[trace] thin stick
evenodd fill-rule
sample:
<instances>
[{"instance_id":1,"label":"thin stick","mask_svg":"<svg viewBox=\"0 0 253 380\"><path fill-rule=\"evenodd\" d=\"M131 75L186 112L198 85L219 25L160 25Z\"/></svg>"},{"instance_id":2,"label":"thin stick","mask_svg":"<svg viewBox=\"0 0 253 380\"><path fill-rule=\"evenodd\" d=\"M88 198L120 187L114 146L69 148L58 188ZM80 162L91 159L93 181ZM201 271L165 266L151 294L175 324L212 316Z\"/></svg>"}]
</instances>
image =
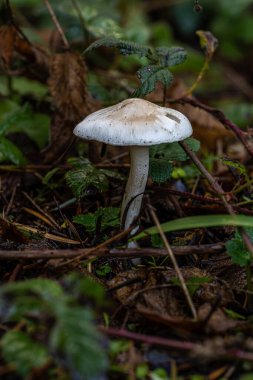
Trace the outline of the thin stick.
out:
<instances>
[{"instance_id":1,"label":"thin stick","mask_svg":"<svg viewBox=\"0 0 253 380\"><path fill-rule=\"evenodd\" d=\"M131 227L126 230L122 231L116 235L112 237L104 242L90 249L90 254L93 253L102 248L104 248L108 245L127 236L131 231L134 228L132 227ZM73 262L79 261L87 256L85 255L87 254L83 253L73 259L67 261L62 264L61 264L57 267L67 265Z\"/></svg>"},{"instance_id":2,"label":"thin stick","mask_svg":"<svg viewBox=\"0 0 253 380\"><path fill-rule=\"evenodd\" d=\"M167 339L162 337L156 336L150 336L143 334L128 331L124 329L118 329L111 327L106 327L100 326L99 329L102 333L106 334L109 336L122 338L131 340L137 342L141 342L145 344L151 345L155 345L175 350L180 350L188 352L197 353L201 353L201 347L204 351L205 345L202 345L201 344L188 341L181 341L173 339ZM252 352L244 351L240 349L227 349L224 353L223 357L236 359L244 361L248 361L253 362L253 356Z\"/></svg>"},{"instance_id":3,"label":"thin stick","mask_svg":"<svg viewBox=\"0 0 253 380\"><path fill-rule=\"evenodd\" d=\"M110 249L105 247L96 250L95 253L93 248L75 249L45 249L47 250L39 249L11 250L0 250L0 260L36 260L40 259L44 260L59 259L71 259L79 257L83 254L86 259L97 258L103 256L110 258L126 259L135 257L167 257L168 255L167 250L163 248L122 248L124 249L114 248ZM220 253L224 251L225 247L223 243L217 243L219 244L214 244L178 246L172 246L173 252L175 256L198 255L210 255Z\"/></svg>"},{"instance_id":4,"label":"thin stick","mask_svg":"<svg viewBox=\"0 0 253 380\"><path fill-rule=\"evenodd\" d=\"M244 146L250 156L253 157L253 147L246 138L247 134L243 131L235 124L230 120L226 118L225 114L221 111L204 104L195 99L187 97L184 97L179 100L176 100L176 101L184 104L185 103L192 105L192 106L200 108L206 111L210 114L212 115L218 120L226 127L232 131L241 142Z\"/></svg>"},{"instance_id":5,"label":"thin stick","mask_svg":"<svg viewBox=\"0 0 253 380\"><path fill-rule=\"evenodd\" d=\"M49 1L47 0L43 0L46 6L51 17L53 22L55 25L59 33L66 48L69 49L70 47L66 37L60 24L58 21L54 11Z\"/></svg>"},{"instance_id":6,"label":"thin stick","mask_svg":"<svg viewBox=\"0 0 253 380\"><path fill-rule=\"evenodd\" d=\"M172 250L164 233L162 229L159 221L154 210L151 205L148 205L151 216L156 226L165 246L173 265L178 277L183 291L193 316L196 321L197 319L197 313L194 306L184 279L176 260Z\"/></svg>"},{"instance_id":7,"label":"thin stick","mask_svg":"<svg viewBox=\"0 0 253 380\"><path fill-rule=\"evenodd\" d=\"M212 176L205 168L194 152L192 152L185 142L180 142L180 144L185 151L192 160L195 165L196 165L202 174L203 174L220 197L223 204L226 209L230 215L235 215L235 212L233 208L227 201L224 195L223 189L219 185ZM238 227L238 230L246 247L250 254L253 260L253 245L251 240L246 230L242 227ZM247 276L247 289L250 291L252 288L252 281L251 277ZM248 304L250 307L253 303L253 299L249 291Z\"/></svg>"}]
</instances>

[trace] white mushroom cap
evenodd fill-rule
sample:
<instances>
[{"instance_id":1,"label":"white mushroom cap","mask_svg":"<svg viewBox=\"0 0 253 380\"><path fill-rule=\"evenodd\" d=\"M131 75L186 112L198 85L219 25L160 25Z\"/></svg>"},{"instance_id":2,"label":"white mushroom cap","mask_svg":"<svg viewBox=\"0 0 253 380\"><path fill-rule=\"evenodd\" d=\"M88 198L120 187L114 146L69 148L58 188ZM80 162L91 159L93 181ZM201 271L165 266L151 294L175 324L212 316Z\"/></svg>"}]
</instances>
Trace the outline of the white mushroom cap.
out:
<instances>
[{"instance_id":1,"label":"white mushroom cap","mask_svg":"<svg viewBox=\"0 0 253 380\"><path fill-rule=\"evenodd\" d=\"M162 107L145 100L137 98L130 98L117 104L97 111L89 115L75 127L74 134L83 139L100 141L111 145L146 146L154 145L164 143L169 143L183 140L192 134L192 128L188 119L181 113L173 109Z\"/></svg>"}]
</instances>

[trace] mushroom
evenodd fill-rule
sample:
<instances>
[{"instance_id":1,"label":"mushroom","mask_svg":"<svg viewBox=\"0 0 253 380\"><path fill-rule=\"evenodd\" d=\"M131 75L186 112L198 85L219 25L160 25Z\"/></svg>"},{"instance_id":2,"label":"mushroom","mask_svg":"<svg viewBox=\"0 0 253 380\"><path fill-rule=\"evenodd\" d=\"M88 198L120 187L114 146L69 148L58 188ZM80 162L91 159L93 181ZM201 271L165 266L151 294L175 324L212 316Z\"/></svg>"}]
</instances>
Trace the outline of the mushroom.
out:
<instances>
[{"instance_id":1,"label":"mushroom","mask_svg":"<svg viewBox=\"0 0 253 380\"><path fill-rule=\"evenodd\" d=\"M126 146L130 147L131 166L128 180L123 199L121 211L121 222L125 230L132 225L139 215L149 171L149 146L164 143L168 143L180 141L188 137L192 134L192 128L188 119L181 113L173 109L162 107L148 101L137 98L130 98L112 106L97 111L89 115L75 127L74 134L81 138L89 140L94 140L113 145Z\"/></svg>"}]
</instances>

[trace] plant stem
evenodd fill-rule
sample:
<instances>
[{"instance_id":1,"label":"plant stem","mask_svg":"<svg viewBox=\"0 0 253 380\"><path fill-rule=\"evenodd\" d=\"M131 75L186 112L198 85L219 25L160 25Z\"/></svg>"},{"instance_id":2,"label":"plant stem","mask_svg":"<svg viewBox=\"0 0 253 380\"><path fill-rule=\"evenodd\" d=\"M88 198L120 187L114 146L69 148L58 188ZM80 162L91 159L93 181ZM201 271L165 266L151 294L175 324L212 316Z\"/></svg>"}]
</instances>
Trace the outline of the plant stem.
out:
<instances>
[{"instance_id":1,"label":"plant stem","mask_svg":"<svg viewBox=\"0 0 253 380\"><path fill-rule=\"evenodd\" d=\"M130 227L138 217L140 212L142 202L143 194L144 193L148 176L149 166L149 147L139 146L131 146L130 148L131 164L129 176L124 195L122 203L121 216L121 223L124 229L126 229Z\"/></svg>"},{"instance_id":2,"label":"plant stem","mask_svg":"<svg viewBox=\"0 0 253 380\"><path fill-rule=\"evenodd\" d=\"M157 228L162 239L165 247L168 253L174 268L176 272L180 282L183 291L187 301L190 309L195 320L197 320L197 313L193 303L189 292L185 282L184 278L178 265L174 254L166 237L164 232L163 231L159 221L153 208L149 205L149 210L152 218L157 227Z\"/></svg>"}]
</instances>

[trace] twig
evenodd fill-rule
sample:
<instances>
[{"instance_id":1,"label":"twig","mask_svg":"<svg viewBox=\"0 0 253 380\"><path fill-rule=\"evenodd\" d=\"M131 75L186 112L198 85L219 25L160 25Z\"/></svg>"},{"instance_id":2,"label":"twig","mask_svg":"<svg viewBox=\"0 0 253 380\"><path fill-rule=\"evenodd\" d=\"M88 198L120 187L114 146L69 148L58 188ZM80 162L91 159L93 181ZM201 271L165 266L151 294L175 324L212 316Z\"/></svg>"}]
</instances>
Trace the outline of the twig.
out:
<instances>
[{"instance_id":1,"label":"twig","mask_svg":"<svg viewBox=\"0 0 253 380\"><path fill-rule=\"evenodd\" d=\"M219 110L206 105L202 103L195 99L187 97L184 97L179 100L179 103L186 103L204 110L211 114L218 120L226 127L232 131L241 142L244 146L250 156L253 157L253 146L250 145L248 141L245 137L247 134L238 127L238 126L228 119L226 117L223 112Z\"/></svg>"},{"instance_id":2,"label":"twig","mask_svg":"<svg viewBox=\"0 0 253 380\"><path fill-rule=\"evenodd\" d=\"M150 214L156 226L165 246L173 265L179 279L181 286L186 298L194 319L197 320L197 313L194 306L184 279L176 260L172 250L164 233L162 229L159 221L154 210L151 205L148 205Z\"/></svg>"},{"instance_id":3,"label":"twig","mask_svg":"<svg viewBox=\"0 0 253 380\"><path fill-rule=\"evenodd\" d=\"M132 340L140 342L151 345L156 345L166 347L172 349L177 349L181 350L188 351L192 350L198 346L194 343L186 341L180 341L171 339L161 338L163 337L150 336L138 333L132 332L130 332L124 329L118 329L110 327L105 328L105 327L100 326L99 329L102 332L110 336L123 338Z\"/></svg>"},{"instance_id":4,"label":"twig","mask_svg":"<svg viewBox=\"0 0 253 380\"><path fill-rule=\"evenodd\" d=\"M65 35L61 26L57 19L57 18L53 9L49 1L47 0L43 0L46 6L51 17L53 22L55 25L59 33L66 48L67 49L71 48L70 47Z\"/></svg>"},{"instance_id":5,"label":"twig","mask_svg":"<svg viewBox=\"0 0 253 380\"><path fill-rule=\"evenodd\" d=\"M104 248L108 245L125 237L129 235L129 234L133 228L134 227L131 227L126 230L122 231L104 242L90 249L90 254L93 253L102 248ZM62 264L58 265L60 266L64 266L74 262L79 261L87 256L85 255L87 254L83 253L73 259L67 261Z\"/></svg>"},{"instance_id":6,"label":"twig","mask_svg":"<svg viewBox=\"0 0 253 380\"><path fill-rule=\"evenodd\" d=\"M156 257L160 257L169 256L165 248L127 248L123 249L115 248L110 249L105 247L102 247L94 252L94 248L75 249L77 250L69 249L45 249L47 250L39 249L9 250L0 250L0 260L35 260L42 259L46 260L55 259L67 259L79 257L83 254L83 258L89 259L99 257L116 258L121 259L137 257L147 257L151 256ZM175 256L198 255L210 255L223 252L225 248L224 243L219 243L217 244L194 245L180 246L172 246L173 252Z\"/></svg>"},{"instance_id":7,"label":"twig","mask_svg":"<svg viewBox=\"0 0 253 380\"><path fill-rule=\"evenodd\" d=\"M198 201L201 203L206 203L223 204L223 202L218 198L202 196L202 195L195 194L188 192L184 192L180 191L167 187L156 186L152 186L152 188L155 192L156 194L160 192L169 193L173 194L182 198L191 199ZM244 214L253 216L253 211L250 210L233 204L232 206L234 210Z\"/></svg>"},{"instance_id":8,"label":"twig","mask_svg":"<svg viewBox=\"0 0 253 380\"><path fill-rule=\"evenodd\" d=\"M201 346L205 352L204 345L188 341L182 341L160 337L147 335L128 331L124 329L118 329L110 327L106 328L100 325L99 329L101 332L109 336L127 339L137 342L141 342L145 344L151 345L155 345L171 349L185 351L192 354L201 352ZM230 359L236 359L244 361L245 360L253 362L253 353L245 351L238 349L229 349L225 351L223 357Z\"/></svg>"},{"instance_id":9,"label":"twig","mask_svg":"<svg viewBox=\"0 0 253 380\"><path fill-rule=\"evenodd\" d=\"M203 175L208 181L217 194L221 199L222 203L223 203L225 208L228 212L229 214L233 215L235 214L232 207L227 201L224 195L224 192L220 185L217 183L213 177L203 165L194 152L191 151L191 150L185 142L181 141L179 143L184 150L191 159L195 165Z\"/></svg>"},{"instance_id":10,"label":"twig","mask_svg":"<svg viewBox=\"0 0 253 380\"><path fill-rule=\"evenodd\" d=\"M224 195L223 189L220 186L214 179L211 174L207 171L198 158L195 153L190 150L186 143L180 141L180 144L185 151L189 156L200 171L207 179L213 188L217 193L220 197L222 202L223 202L224 206L230 215L235 215L234 209L227 201ZM246 230L242 227L238 227L238 230L246 247L250 254L253 260L253 244ZM248 274L247 279L247 288L249 292L248 301L248 307L252 307L253 302L253 298L250 292L252 289L252 276ZM248 269L250 272L250 267L248 264Z\"/></svg>"}]
</instances>

